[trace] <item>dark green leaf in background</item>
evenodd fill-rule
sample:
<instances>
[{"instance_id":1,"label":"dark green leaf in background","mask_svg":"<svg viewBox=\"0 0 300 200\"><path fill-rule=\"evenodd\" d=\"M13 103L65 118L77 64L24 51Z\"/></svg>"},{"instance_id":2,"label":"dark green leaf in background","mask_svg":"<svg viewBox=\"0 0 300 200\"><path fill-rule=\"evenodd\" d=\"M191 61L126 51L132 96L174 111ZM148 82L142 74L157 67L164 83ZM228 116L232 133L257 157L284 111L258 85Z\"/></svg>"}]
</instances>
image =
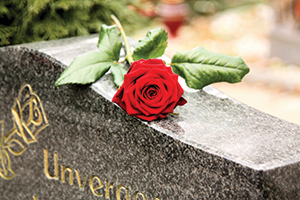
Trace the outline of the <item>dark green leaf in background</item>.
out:
<instances>
[{"instance_id":1,"label":"dark green leaf in background","mask_svg":"<svg viewBox=\"0 0 300 200\"><path fill-rule=\"evenodd\" d=\"M132 5L136 3L136 0L91 0L83 1L61 0L0 0L0 46L13 44L26 43L37 41L70 37L91 34L99 32L102 24L111 24L112 20L110 16L112 13L118 17L127 33L132 32L135 30L146 27L149 23L150 19L141 14L137 10L133 11L128 5Z\"/></svg>"},{"instance_id":2,"label":"dark green leaf in background","mask_svg":"<svg viewBox=\"0 0 300 200\"><path fill-rule=\"evenodd\" d=\"M127 70L125 69L123 64L113 64L111 67L111 72L113 76L114 84L115 82L116 86L120 87L124 79L124 76L127 72Z\"/></svg>"},{"instance_id":3,"label":"dark green leaf in background","mask_svg":"<svg viewBox=\"0 0 300 200\"><path fill-rule=\"evenodd\" d=\"M159 29L155 29L148 31L147 35L136 44L134 49L133 56L134 60L146 59L159 57L163 55L165 50L167 46L167 41L168 37L166 31L161 28L157 28Z\"/></svg>"},{"instance_id":4,"label":"dark green leaf in background","mask_svg":"<svg viewBox=\"0 0 300 200\"><path fill-rule=\"evenodd\" d=\"M240 82L243 77L249 72L249 69L242 59L239 57L233 57L216 53L209 52L201 47L198 47L192 50L184 52L178 52L173 56L171 65L173 72L177 74L185 79L188 86L195 89L201 89L205 86L217 82L224 82L233 83Z\"/></svg>"},{"instance_id":5,"label":"dark green leaf in background","mask_svg":"<svg viewBox=\"0 0 300 200\"><path fill-rule=\"evenodd\" d=\"M72 62L59 77L56 81L55 83L55 87L65 84L72 83L81 84L85 84L92 83L96 81L102 77L110 68L110 66L114 64L114 62L110 60L109 56L100 52L90 52L83 54L76 57Z\"/></svg>"},{"instance_id":6,"label":"dark green leaf in background","mask_svg":"<svg viewBox=\"0 0 300 200\"><path fill-rule=\"evenodd\" d=\"M108 58L112 61L119 61L120 51L122 47L121 35L120 32L116 26L117 25L109 26L108 26L104 24L101 27L100 33L99 34L99 38L97 46L100 51L102 54L106 54L107 58Z\"/></svg>"}]
</instances>

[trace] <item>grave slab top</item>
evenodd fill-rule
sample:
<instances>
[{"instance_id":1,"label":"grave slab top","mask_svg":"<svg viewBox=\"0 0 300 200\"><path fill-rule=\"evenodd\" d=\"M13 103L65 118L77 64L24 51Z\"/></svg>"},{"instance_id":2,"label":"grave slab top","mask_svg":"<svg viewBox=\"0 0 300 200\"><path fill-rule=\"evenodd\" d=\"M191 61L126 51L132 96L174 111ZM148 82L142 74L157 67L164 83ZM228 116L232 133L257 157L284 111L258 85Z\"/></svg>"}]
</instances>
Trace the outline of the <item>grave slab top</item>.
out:
<instances>
[{"instance_id":1,"label":"grave slab top","mask_svg":"<svg viewBox=\"0 0 300 200\"><path fill-rule=\"evenodd\" d=\"M248 167L258 170L268 170L300 161L300 126L277 118L269 115L247 106L223 94L210 86L206 87L200 91L196 91L189 89L181 82L185 90L184 96L188 102L185 106L176 108L175 112L181 113L179 116L169 116L167 119L153 122L144 122L149 126L185 143L189 144L204 151L223 157ZM49 55L58 61L65 65L69 65L75 56L90 51L98 51L96 46L99 35L91 35L79 37L20 45ZM95 91L109 100L111 100L116 90L108 76L106 76L91 86ZM131 45L136 42L131 40ZM17 47L8 47L11 48L19 48Z\"/></svg>"}]
</instances>

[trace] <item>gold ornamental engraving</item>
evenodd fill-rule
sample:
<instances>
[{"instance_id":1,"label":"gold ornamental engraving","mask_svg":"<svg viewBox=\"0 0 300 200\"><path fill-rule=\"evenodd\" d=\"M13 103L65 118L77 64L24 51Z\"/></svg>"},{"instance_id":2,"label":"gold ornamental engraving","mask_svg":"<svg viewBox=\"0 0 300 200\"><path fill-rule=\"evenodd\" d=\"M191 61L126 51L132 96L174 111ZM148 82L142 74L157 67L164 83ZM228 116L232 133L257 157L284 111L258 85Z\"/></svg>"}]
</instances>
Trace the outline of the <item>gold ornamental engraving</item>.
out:
<instances>
[{"instance_id":1,"label":"gold ornamental engraving","mask_svg":"<svg viewBox=\"0 0 300 200\"><path fill-rule=\"evenodd\" d=\"M4 135L4 121L0 119L0 175L3 179L8 180L12 179L15 174L11 167L11 162L10 155L17 156L21 156L31 143L37 142L36 136L48 125L48 121L44 111L43 106L38 95L32 91L32 87L28 84L24 84L21 88L19 92L18 96L15 100L13 106L11 110L13 118L13 127L8 134Z\"/></svg>"}]
</instances>

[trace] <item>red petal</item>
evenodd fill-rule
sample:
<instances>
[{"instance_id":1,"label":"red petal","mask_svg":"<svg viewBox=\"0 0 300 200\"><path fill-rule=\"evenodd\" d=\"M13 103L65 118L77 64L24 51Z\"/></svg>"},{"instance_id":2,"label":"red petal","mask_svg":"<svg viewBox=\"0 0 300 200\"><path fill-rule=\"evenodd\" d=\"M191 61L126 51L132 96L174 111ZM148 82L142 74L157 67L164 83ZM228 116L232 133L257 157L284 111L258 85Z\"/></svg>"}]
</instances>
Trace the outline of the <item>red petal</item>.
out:
<instances>
[{"instance_id":1,"label":"red petal","mask_svg":"<svg viewBox=\"0 0 300 200\"><path fill-rule=\"evenodd\" d=\"M165 65L163 61L164 60L158 59L150 59L146 60L143 64L153 64L151 65L156 64L161 64Z\"/></svg>"},{"instance_id":2,"label":"red petal","mask_svg":"<svg viewBox=\"0 0 300 200\"><path fill-rule=\"evenodd\" d=\"M177 103L177 105L182 106L186 104L187 102L187 100L185 98L181 97Z\"/></svg>"},{"instance_id":3,"label":"red petal","mask_svg":"<svg viewBox=\"0 0 300 200\"><path fill-rule=\"evenodd\" d=\"M124 102L122 100L124 92L124 90L122 86L116 93L113 98L112 101L113 102L119 105L122 109L126 111L126 106Z\"/></svg>"},{"instance_id":4,"label":"red petal","mask_svg":"<svg viewBox=\"0 0 300 200\"><path fill-rule=\"evenodd\" d=\"M127 74L131 71L133 71L137 69L138 67L139 69L140 64L144 62L145 60L144 59L140 59L140 60L133 62L130 67L127 73Z\"/></svg>"}]
</instances>

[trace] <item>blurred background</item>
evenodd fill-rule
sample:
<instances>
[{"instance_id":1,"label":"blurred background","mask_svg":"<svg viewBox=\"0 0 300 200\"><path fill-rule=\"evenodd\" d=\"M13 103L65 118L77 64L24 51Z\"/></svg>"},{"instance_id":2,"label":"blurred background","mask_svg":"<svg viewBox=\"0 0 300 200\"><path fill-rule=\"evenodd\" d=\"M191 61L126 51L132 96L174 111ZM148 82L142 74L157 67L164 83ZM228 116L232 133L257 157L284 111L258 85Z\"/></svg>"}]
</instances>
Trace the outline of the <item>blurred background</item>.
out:
<instances>
[{"instance_id":1,"label":"blurred background","mask_svg":"<svg viewBox=\"0 0 300 200\"><path fill-rule=\"evenodd\" d=\"M97 33L102 23L111 24L110 14L117 16L125 28L127 35L137 40L143 38L150 29L161 27L167 30L169 37L166 55L170 57L180 50L190 50L197 46L201 46L210 51L236 56L241 56L250 68L250 72L239 84L217 83L212 86L235 99L259 110L300 125L300 0L84 0L80 1L62 0L0 0L0 46L10 45L69 37Z\"/></svg>"}]
</instances>

